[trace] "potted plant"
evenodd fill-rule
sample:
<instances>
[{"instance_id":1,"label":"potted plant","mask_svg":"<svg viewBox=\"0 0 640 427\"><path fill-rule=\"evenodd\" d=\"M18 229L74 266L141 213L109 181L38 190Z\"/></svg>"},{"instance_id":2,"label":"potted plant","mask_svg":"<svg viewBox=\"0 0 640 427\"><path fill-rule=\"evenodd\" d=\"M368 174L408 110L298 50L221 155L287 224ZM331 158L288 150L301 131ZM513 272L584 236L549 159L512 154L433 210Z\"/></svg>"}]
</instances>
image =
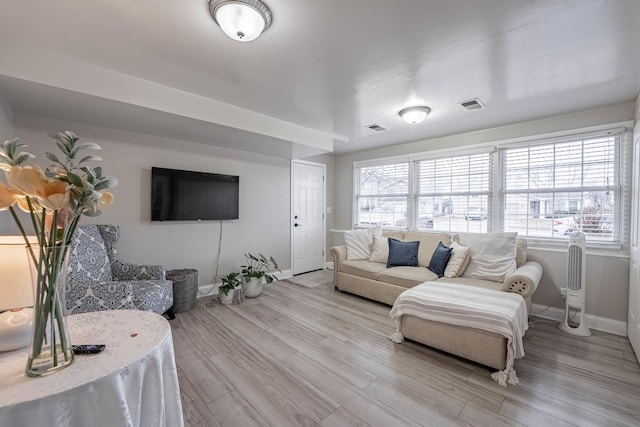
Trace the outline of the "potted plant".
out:
<instances>
[{"instance_id":1,"label":"potted plant","mask_svg":"<svg viewBox=\"0 0 640 427\"><path fill-rule=\"evenodd\" d=\"M234 294L235 289L241 286L241 282L239 278L240 273L236 272L233 272L226 275L221 276L222 285L219 288L219 292L220 302L223 304L231 304L233 300Z\"/></svg>"},{"instance_id":2,"label":"potted plant","mask_svg":"<svg viewBox=\"0 0 640 427\"><path fill-rule=\"evenodd\" d=\"M262 254L254 255L250 253L245 253L246 265L241 265L242 269L243 285L245 289L245 297L256 297L260 295L265 283L271 283L279 278L269 272L276 270L281 273L277 263L273 257L268 258Z\"/></svg>"}]
</instances>

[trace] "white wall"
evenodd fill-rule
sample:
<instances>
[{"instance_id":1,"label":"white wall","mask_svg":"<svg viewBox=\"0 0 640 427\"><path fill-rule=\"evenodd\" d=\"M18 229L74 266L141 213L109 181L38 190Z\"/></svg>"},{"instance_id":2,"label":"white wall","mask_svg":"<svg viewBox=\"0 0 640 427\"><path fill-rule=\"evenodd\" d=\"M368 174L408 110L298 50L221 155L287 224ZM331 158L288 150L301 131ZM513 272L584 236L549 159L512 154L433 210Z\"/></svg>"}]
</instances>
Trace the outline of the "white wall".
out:
<instances>
[{"instance_id":1,"label":"white wall","mask_svg":"<svg viewBox=\"0 0 640 427\"><path fill-rule=\"evenodd\" d=\"M634 102L629 102L586 111L467 133L413 142L387 147L335 156L335 179L333 227L337 229L352 229L353 162L356 161L456 147L460 147L581 128L604 124L633 120L634 116ZM593 315L626 322L627 314L629 265L628 254L617 252L606 255L589 253L587 275L587 313ZM534 303L559 307L564 307L560 297L560 288L564 286L566 271L566 258L563 253L543 249L530 248L528 252L531 258L541 263L545 270L540 285L533 298ZM332 233L331 245L342 244L342 236L338 233Z\"/></svg>"},{"instance_id":2,"label":"white wall","mask_svg":"<svg viewBox=\"0 0 640 427\"><path fill-rule=\"evenodd\" d=\"M150 222L150 183L152 166L236 175L240 175L240 220L222 223L223 237L218 276L238 269L244 262L243 252L261 252L274 257L281 265L282 270L290 270L290 161L282 159L174 140L33 116L16 114L14 118L14 134L29 146L27 150L37 155L36 163L46 167L49 163L43 156L44 151L57 151L55 145L47 136L47 131L69 130L102 146L102 151L98 153L104 160L101 165L105 174L117 177L121 183L113 190L114 204L105 210L103 216L98 218L83 217L83 223L103 223L121 225L121 239L118 246L121 257L130 262L162 264L168 269L181 268L196 268L199 272L200 285L213 283L220 228L218 221L192 222Z\"/></svg>"},{"instance_id":3,"label":"white wall","mask_svg":"<svg viewBox=\"0 0 640 427\"><path fill-rule=\"evenodd\" d=\"M0 93L0 142L13 138L13 114L10 106ZM10 222L1 220L4 215L9 216L9 213L0 213L0 235L9 235L16 234L17 231Z\"/></svg>"},{"instance_id":4,"label":"white wall","mask_svg":"<svg viewBox=\"0 0 640 427\"><path fill-rule=\"evenodd\" d=\"M12 119L13 113L11 107L0 93L0 141L2 142L13 137L13 117Z\"/></svg>"}]
</instances>

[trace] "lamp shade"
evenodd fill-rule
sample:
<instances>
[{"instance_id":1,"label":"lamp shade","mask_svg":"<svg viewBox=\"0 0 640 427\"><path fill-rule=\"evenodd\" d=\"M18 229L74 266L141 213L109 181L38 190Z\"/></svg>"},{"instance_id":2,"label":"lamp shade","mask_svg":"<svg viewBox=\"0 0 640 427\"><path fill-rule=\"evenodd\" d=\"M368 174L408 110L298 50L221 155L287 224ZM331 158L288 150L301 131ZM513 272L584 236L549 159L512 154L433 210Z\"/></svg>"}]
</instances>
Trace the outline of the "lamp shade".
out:
<instances>
[{"instance_id":1,"label":"lamp shade","mask_svg":"<svg viewBox=\"0 0 640 427\"><path fill-rule=\"evenodd\" d=\"M0 236L0 311L33 306L33 290L30 269L30 262L26 248L25 242L22 236Z\"/></svg>"},{"instance_id":2,"label":"lamp shade","mask_svg":"<svg viewBox=\"0 0 640 427\"><path fill-rule=\"evenodd\" d=\"M412 124L417 124L423 121L431 111L430 107L422 106L413 106L415 107L410 107L400 110L399 114L403 120L407 123Z\"/></svg>"},{"instance_id":3,"label":"lamp shade","mask_svg":"<svg viewBox=\"0 0 640 427\"><path fill-rule=\"evenodd\" d=\"M258 0L212 0L209 5L211 15L225 33L232 39L245 42L255 40L265 30L271 25L271 14L269 10L263 3Z\"/></svg>"}]
</instances>

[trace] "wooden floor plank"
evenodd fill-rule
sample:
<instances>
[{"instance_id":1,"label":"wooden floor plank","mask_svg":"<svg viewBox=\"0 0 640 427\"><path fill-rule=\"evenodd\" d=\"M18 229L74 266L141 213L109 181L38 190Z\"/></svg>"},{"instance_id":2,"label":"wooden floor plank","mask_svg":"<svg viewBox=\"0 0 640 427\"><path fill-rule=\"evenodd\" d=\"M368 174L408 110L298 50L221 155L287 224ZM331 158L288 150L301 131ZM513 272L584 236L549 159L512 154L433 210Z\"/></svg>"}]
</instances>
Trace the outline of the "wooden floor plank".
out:
<instances>
[{"instance_id":1,"label":"wooden floor plank","mask_svg":"<svg viewBox=\"0 0 640 427\"><path fill-rule=\"evenodd\" d=\"M371 425L380 427L397 426L419 426L418 422L414 421L367 394L320 365L302 355L298 354L288 359L288 364L299 374L315 385L326 394L336 396L336 400L343 406Z\"/></svg>"},{"instance_id":2,"label":"wooden floor plank","mask_svg":"<svg viewBox=\"0 0 640 427\"><path fill-rule=\"evenodd\" d=\"M370 427L370 425L354 414L342 407L341 407L333 413L331 415L321 422L321 426L326 427Z\"/></svg>"},{"instance_id":3,"label":"wooden floor plank","mask_svg":"<svg viewBox=\"0 0 640 427\"><path fill-rule=\"evenodd\" d=\"M512 419L498 414L479 406L472 402L468 402L460 415L461 419L476 427L512 427L523 426L523 424L519 423Z\"/></svg>"},{"instance_id":4,"label":"wooden floor plank","mask_svg":"<svg viewBox=\"0 0 640 427\"><path fill-rule=\"evenodd\" d=\"M222 426L241 426L245 427L262 426L268 425L268 423L238 392L234 391L222 396L207 405L208 407Z\"/></svg>"},{"instance_id":5,"label":"wooden floor plank","mask_svg":"<svg viewBox=\"0 0 640 427\"><path fill-rule=\"evenodd\" d=\"M363 390L372 397L423 425L454 426L469 425L457 417L461 411L453 413L441 409L426 398L417 394L409 392L406 388L397 387L378 378Z\"/></svg>"},{"instance_id":6,"label":"wooden floor plank","mask_svg":"<svg viewBox=\"0 0 640 427\"><path fill-rule=\"evenodd\" d=\"M525 404L507 398L501 407L499 413L510 419L520 423L524 425L533 427L537 426L558 427L576 427L577 425L560 419L543 411L531 407Z\"/></svg>"},{"instance_id":7,"label":"wooden floor plank","mask_svg":"<svg viewBox=\"0 0 640 427\"><path fill-rule=\"evenodd\" d=\"M249 299L243 305L221 306L201 299L190 312L180 313L171 323L186 426L416 426L420 425L529 426L640 426L640 369L630 344L625 338L594 331L592 337L577 337L560 332L556 324L535 318L524 339L525 357L514 364L521 382L515 386L501 387L490 379L490 369L413 342L394 344L388 338L394 329L388 306L334 290L330 284L309 288L283 281L267 286L261 297Z\"/></svg>"}]
</instances>

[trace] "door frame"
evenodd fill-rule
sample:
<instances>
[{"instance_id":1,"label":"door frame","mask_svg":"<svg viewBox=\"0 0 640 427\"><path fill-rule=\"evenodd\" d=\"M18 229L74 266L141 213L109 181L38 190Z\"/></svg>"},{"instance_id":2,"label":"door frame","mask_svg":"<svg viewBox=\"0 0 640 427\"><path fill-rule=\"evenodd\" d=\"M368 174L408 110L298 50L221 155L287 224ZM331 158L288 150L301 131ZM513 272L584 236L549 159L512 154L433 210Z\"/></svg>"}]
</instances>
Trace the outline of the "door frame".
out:
<instances>
[{"instance_id":1,"label":"door frame","mask_svg":"<svg viewBox=\"0 0 640 427\"><path fill-rule=\"evenodd\" d=\"M632 140L632 189L631 202L632 206L629 243L630 248L629 255L629 281L627 331L627 335L637 359L640 361L640 344L638 340L640 337L640 313L638 309L640 306L640 302L631 300L634 295L637 299L640 294L640 283L638 283L637 270L640 263L640 240L638 242L640 229L640 219L638 215L640 212L640 183L637 182L640 175L640 153L638 152L640 148L640 123L637 123L634 128ZM636 266L634 273L634 263Z\"/></svg>"},{"instance_id":2,"label":"door frame","mask_svg":"<svg viewBox=\"0 0 640 427\"><path fill-rule=\"evenodd\" d=\"M326 269L327 260L326 235L326 222L327 218L326 211L326 186L327 182L326 173L326 164L296 159L291 160L290 173L291 178L290 189L290 256L291 274L293 274L295 270L294 265L294 213L294 193L295 183L294 164L298 164L321 167L323 172L323 182L322 189L323 199L322 214L323 218L322 225L322 238L323 264L322 269Z\"/></svg>"}]
</instances>

